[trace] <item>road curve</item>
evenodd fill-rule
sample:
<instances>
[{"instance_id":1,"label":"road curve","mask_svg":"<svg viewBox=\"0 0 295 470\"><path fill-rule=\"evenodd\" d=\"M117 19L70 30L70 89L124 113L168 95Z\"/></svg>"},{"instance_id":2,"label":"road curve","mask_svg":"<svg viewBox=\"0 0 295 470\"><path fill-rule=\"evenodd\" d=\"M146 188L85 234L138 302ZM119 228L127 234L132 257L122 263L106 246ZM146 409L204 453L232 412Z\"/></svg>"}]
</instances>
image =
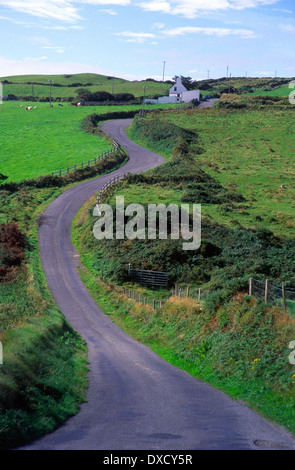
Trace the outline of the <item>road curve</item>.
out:
<instances>
[{"instance_id":1,"label":"road curve","mask_svg":"<svg viewBox=\"0 0 295 470\"><path fill-rule=\"evenodd\" d=\"M87 342L90 362L88 400L74 417L70 418L57 430L21 449L30 450L214 450L295 449L294 441L290 434L268 422L246 407L232 400L226 395L164 361L145 346L134 340L117 327L96 305L81 281L77 269L79 261L71 240L71 226L73 218L81 206L103 186L111 177L107 174L72 188L57 198L45 211L40 220L39 242L41 259L50 289L56 302L74 329L78 331ZM113 172L112 176L121 175L127 172L140 172L160 164L164 161L162 157L135 144L126 137L125 129L131 120L105 122L102 130L117 140L128 151L130 159L125 166Z\"/></svg>"}]
</instances>

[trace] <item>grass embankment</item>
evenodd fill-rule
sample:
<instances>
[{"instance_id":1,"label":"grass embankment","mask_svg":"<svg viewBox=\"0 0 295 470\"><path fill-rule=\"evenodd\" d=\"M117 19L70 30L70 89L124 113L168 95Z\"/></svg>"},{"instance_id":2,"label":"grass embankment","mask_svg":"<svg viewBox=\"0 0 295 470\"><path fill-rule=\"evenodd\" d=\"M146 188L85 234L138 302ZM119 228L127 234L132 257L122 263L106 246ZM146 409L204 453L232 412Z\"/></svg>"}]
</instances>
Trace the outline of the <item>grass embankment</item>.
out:
<instances>
[{"instance_id":1,"label":"grass embankment","mask_svg":"<svg viewBox=\"0 0 295 470\"><path fill-rule=\"evenodd\" d=\"M80 275L99 306L123 328L174 364L245 402L267 417L295 432L294 395L294 367L289 362L289 343L295 338L295 325L292 317L283 315L281 308L269 305L245 294L249 277L269 278L278 284L284 280L294 287L294 225L288 202L294 204L290 173L293 157L290 147L285 145L282 135L292 122L293 110L222 110L215 109L170 113L157 113L135 122L128 134L139 142L159 152L165 149L168 160L165 164L142 175L132 175L104 195L104 202L114 203L116 195L124 196L126 205L130 203L201 203L204 216L202 223L202 244L199 251L184 254L178 240L114 240L98 242L91 232L96 219L92 215L95 200L89 201L77 215L73 228L73 239L86 269ZM129 286L127 272L129 263L138 268L168 270L172 282L210 287L212 292L201 305L191 299L172 298L156 311L124 297L117 286L121 284ZM131 287L154 297L156 292L135 285ZM279 211L284 215L273 220L270 215ZM287 187L285 192L278 191L279 183ZM98 279L102 268L105 282Z\"/></svg>"},{"instance_id":2,"label":"grass embankment","mask_svg":"<svg viewBox=\"0 0 295 470\"><path fill-rule=\"evenodd\" d=\"M0 250L0 318L1 322L0 339L3 346L3 363L0 367L0 449L8 449L22 445L51 431L79 410L79 406L86 399L87 377L87 350L84 340L73 330L57 307L49 291L39 257L37 220L49 203L78 181L109 172L126 162L126 154L120 153L101 161L95 166L81 170L63 177L42 177L17 183L9 182L0 187L0 199L1 209L0 224L3 230L12 223L17 224L19 232L24 235L26 241L24 259L19 247L5 237L5 250ZM0 230L0 237L4 234Z\"/></svg>"},{"instance_id":3,"label":"grass embankment","mask_svg":"<svg viewBox=\"0 0 295 470\"><path fill-rule=\"evenodd\" d=\"M73 237L85 269L80 271L81 278L95 300L107 315L131 336L147 345L166 360L227 393L235 399L239 399L265 416L295 432L294 391L295 370L288 360L289 352L288 344L295 336L295 323L290 317L283 317L280 309L272 307L254 299L240 294L233 295L234 290L221 293L207 298L205 304L199 305L195 300L172 297L159 309L155 310L126 298L114 283L101 281L93 264L93 251L89 250L87 243L92 235L89 229L87 237L82 227L91 215L85 206L76 218L73 230ZM149 295L148 290L144 290L145 295ZM89 210L93 209L90 203Z\"/></svg>"},{"instance_id":4,"label":"grass embankment","mask_svg":"<svg viewBox=\"0 0 295 470\"><path fill-rule=\"evenodd\" d=\"M1 325L0 340L3 346L3 363L0 367L0 449L12 448L30 441L52 430L70 416L78 411L80 403L85 400L85 391L87 384L87 352L84 342L72 329L56 306L48 291L38 256L38 240L36 219L46 205L61 192L55 188L31 190L29 194L23 190L12 193L0 190L2 218L4 212L8 220L13 219L26 236L27 244L26 257L21 266L15 267L12 274L12 280L0 283L0 307Z\"/></svg>"}]
</instances>

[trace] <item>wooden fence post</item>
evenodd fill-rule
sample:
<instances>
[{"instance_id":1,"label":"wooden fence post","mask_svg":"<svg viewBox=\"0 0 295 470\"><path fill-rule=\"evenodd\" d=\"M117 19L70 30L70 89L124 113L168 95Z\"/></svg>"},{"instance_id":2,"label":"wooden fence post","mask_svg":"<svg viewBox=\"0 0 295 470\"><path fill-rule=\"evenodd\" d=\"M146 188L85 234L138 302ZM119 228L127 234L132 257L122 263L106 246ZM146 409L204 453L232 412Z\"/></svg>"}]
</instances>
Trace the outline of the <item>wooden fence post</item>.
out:
<instances>
[{"instance_id":1,"label":"wooden fence post","mask_svg":"<svg viewBox=\"0 0 295 470\"><path fill-rule=\"evenodd\" d=\"M156 309L156 301L157 300L153 299L153 308Z\"/></svg>"},{"instance_id":2,"label":"wooden fence post","mask_svg":"<svg viewBox=\"0 0 295 470\"><path fill-rule=\"evenodd\" d=\"M265 302L266 304L268 300L269 286L269 282L267 279L265 282Z\"/></svg>"},{"instance_id":3,"label":"wooden fence post","mask_svg":"<svg viewBox=\"0 0 295 470\"><path fill-rule=\"evenodd\" d=\"M249 280L249 296L252 296L253 288L253 280L251 277Z\"/></svg>"},{"instance_id":4,"label":"wooden fence post","mask_svg":"<svg viewBox=\"0 0 295 470\"><path fill-rule=\"evenodd\" d=\"M200 302L201 298L201 288L199 288L198 295L198 302Z\"/></svg>"},{"instance_id":5,"label":"wooden fence post","mask_svg":"<svg viewBox=\"0 0 295 470\"><path fill-rule=\"evenodd\" d=\"M284 314L285 316L287 312L286 305L286 298L285 285L283 282L282 287L282 292L283 304L283 308Z\"/></svg>"}]
</instances>

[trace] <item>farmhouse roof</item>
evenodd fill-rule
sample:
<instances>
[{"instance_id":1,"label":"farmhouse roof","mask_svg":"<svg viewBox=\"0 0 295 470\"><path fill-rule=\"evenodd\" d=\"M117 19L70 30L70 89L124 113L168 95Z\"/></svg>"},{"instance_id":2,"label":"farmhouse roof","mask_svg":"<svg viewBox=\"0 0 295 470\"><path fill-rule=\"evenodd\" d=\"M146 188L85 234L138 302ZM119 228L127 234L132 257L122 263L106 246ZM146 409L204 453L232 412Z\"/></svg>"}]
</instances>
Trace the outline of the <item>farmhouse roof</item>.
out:
<instances>
[{"instance_id":1,"label":"farmhouse roof","mask_svg":"<svg viewBox=\"0 0 295 470\"><path fill-rule=\"evenodd\" d=\"M177 77L176 82L170 89L170 94L178 94L187 91L187 90L182 83L181 79Z\"/></svg>"}]
</instances>

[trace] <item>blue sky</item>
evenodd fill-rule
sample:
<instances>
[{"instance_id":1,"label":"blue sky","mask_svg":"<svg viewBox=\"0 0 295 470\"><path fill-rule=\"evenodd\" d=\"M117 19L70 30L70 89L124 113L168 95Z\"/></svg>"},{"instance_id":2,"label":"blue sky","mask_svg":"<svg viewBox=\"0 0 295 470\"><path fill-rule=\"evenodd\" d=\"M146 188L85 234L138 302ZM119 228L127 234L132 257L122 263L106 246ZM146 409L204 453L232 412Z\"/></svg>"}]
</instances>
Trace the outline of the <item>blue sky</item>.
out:
<instances>
[{"instance_id":1,"label":"blue sky","mask_svg":"<svg viewBox=\"0 0 295 470\"><path fill-rule=\"evenodd\" d=\"M270 76L295 77L294 43L295 37L295 2L290 0L90 0L0 0L0 76L28 74L55 74L95 72L133 80L148 78L162 79L165 64L165 80L177 75L189 76L195 79L226 77L227 72L233 76L252 76L259 77Z\"/></svg>"}]
</instances>

